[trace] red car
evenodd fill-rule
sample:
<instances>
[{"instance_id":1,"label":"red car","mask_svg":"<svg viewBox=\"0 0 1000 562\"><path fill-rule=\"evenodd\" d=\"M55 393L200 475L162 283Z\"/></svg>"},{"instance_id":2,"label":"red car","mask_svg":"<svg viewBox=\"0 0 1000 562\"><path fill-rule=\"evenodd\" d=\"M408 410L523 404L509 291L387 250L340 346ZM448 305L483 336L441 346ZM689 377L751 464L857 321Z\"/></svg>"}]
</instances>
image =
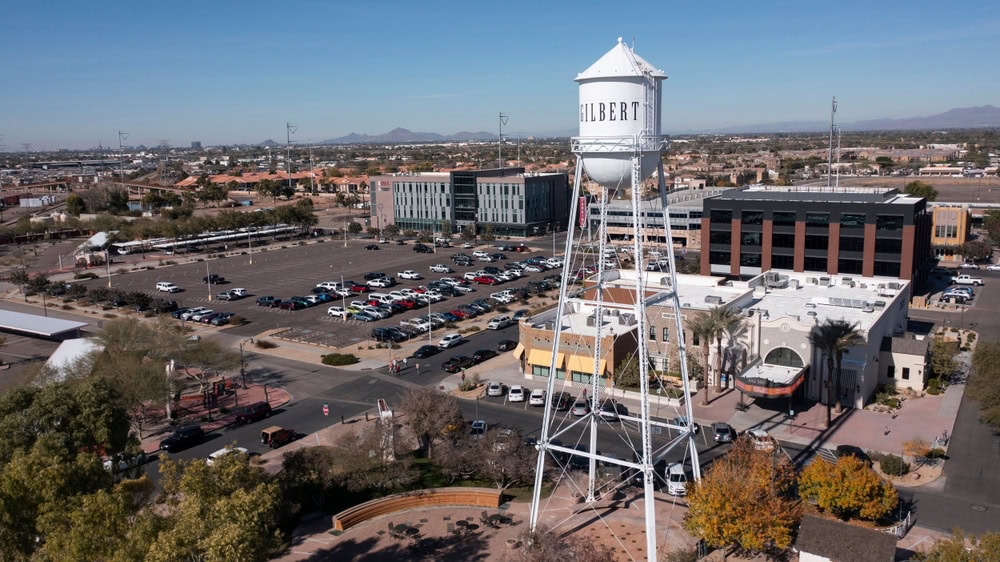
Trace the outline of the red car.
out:
<instances>
[{"instance_id":1,"label":"red car","mask_svg":"<svg viewBox=\"0 0 1000 562\"><path fill-rule=\"evenodd\" d=\"M367 301L367 304L376 307L383 305L382 301L375 299L371 299Z\"/></svg>"},{"instance_id":2,"label":"red car","mask_svg":"<svg viewBox=\"0 0 1000 562\"><path fill-rule=\"evenodd\" d=\"M491 276L487 276L478 276L474 278L474 281L479 284L495 285L498 284L498 280Z\"/></svg>"},{"instance_id":3,"label":"red car","mask_svg":"<svg viewBox=\"0 0 1000 562\"><path fill-rule=\"evenodd\" d=\"M280 309L289 310L299 310L306 307L299 302L287 300L281 302L278 306Z\"/></svg>"},{"instance_id":4,"label":"red car","mask_svg":"<svg viewBox=\"0 0 1000 562\"><path fill-rule=\"evenodd\" d=\"M412 309L417 308L418 304L415 300L409 299L403 299L395 302L406 309Z\"/></svg>"},{"instance_id":5,"label":"red car","mask_svg":"<svg viewBox=\"0 0 1000 562\"><path fill-rule=\"evenodd\" d=\"M349 289L355 293L367 293L370 289L365 285L352 282L346 282L345 287Z\"/></svg>"},{"instance_id":6,"label":"red car","mask_svg":"<svg viewBox=\"0 0 1000 562\"><path fill-rule=\"evenodd\" d=\"M457 309L456 309L448 311L448 313L460 318L458 319L465 319L469 316L466 313L461 310Z\"/></svg>"}]
</instances>

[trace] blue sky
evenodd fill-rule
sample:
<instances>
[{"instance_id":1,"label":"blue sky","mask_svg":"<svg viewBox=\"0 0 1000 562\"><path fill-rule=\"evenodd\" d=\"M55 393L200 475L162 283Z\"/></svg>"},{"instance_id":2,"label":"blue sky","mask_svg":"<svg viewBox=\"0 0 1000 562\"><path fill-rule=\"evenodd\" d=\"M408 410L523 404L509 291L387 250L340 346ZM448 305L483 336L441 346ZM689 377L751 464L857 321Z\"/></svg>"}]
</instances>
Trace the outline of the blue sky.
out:
<instances>
[{"instance_id":1,"label":"blue sky","mask_svg":"<svg viewBox=\"0 0 1000 562\"><path fill-rule=\"evenodd\" d=\"M578 74L615 45L618 36L634 42L637 53L670 76L664 87L663 128L669 132L791 120L827 120L831 95L839 98L838 121L929 115L955 108L1000 103L1000 75L995 62L1000 49L1000 3L980 1L960 6L920 0L822 3L797 1L753 2L523 2L369 0L365 1L49 2L9 1L0 20L0 133L7 150L93 147L100 143L117 147L119 130L129 132L128 144L188 146L193 139L212 144L284 140L286 121L298 126L294 141L315 142L352 133L379 134L397 127L426 132L496 131L499 111L510 117L504 131L513 134L576 130Z\"/></svg>"}]
</instances>

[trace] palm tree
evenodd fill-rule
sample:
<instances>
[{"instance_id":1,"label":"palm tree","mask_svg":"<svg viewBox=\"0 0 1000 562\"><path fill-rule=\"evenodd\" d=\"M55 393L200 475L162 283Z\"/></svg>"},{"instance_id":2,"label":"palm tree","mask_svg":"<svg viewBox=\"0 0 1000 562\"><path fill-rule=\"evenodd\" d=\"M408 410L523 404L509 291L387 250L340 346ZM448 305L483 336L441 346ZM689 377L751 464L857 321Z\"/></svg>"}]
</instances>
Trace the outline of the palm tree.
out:
<instances>
[{"instance_id":1,"label":"palm tree","mask_svg":"<svg viewBox=\"0 0 1000 562\"><path fill-rule=\"evenodd\" d=\"M721 382L721 372L723 364L722 349L723 340L731 331L733 324L741 321L740 317L740 313L736 310L724 305L717 305L711 309L709 315L709 322L712 328L712 336L716 343L716 349L717 353L716 360L716 372L715 381L716 393L721 393L722 389Z\"/></svg>"},{"instance_id":2,"label":"palm tree","mask_svg":"<svg viewBox=\"0 0 1000 562\"><path fill-rule=\"evenodd\" d=\"M700 342L702 353L702 375L705 379L705 392L703 401L703 405L709 405L709 387L707 379L708 373L709 347L711 339L714 337L714 326L710 314L703 313L693 317L687 322L687 326Z\"/></svg>"},{"instance_id":3,"label":"palm tree","mask_svg":"<svg viewBox=\"0 0 1000 562\"><path fill-rule=\"evenodd\" d=\"M831 408L835 402L838 415L841 411L841 404L839 400L841 389L842 359L845 352L851 347L864 341L862 333L857 330L857 324L841 320L827 319L810 333L809 338L811 344L823 352L827 360L827 373L825 386L827 391L827 427L831 426L832 420ZM835 366L836 364L836 382L835 389L830 389Z\"/></svg>"}]
</instances>

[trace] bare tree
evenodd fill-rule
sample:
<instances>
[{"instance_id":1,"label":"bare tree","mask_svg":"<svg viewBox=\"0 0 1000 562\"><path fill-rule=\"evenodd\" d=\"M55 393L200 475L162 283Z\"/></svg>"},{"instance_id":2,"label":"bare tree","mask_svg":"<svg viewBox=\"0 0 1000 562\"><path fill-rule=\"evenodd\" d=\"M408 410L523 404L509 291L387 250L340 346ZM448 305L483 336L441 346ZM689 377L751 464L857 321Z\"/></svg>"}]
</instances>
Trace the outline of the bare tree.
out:
<instances>
[{"instance_id":1,"label":"bare tree","mask_svg":"<svg viewBox=\"0 0 1000 562\"><path fill-rule=\"evenodd\" d=\"M343 486L352 491L371 489L384 493L403 488L419 479L419 473L413 466L409 458L398 458L395 452L395 444L398 440L398 428L390 421L379 419L374 424L359 432L353 432L341 438L334 447L334 457L337 463L336 476Z\"/></svg>"},{"instance_id":2,"label":"bare tree","mask_svg":"<svg viewBox=\"0 0 1000 562\"><path fill-rule=\"evenodd\" d=\"M434 443L452 432L455 426L464 426L464 420L455 398L438 390L423 387L410 389L403 397L400 408L406 415L406 423L416 436L418 448L426 452L426 458L432 458L432 447Z\"/></svg>"},{"instance_id":3,"label":"bare tree","mask_svg":"<svg viewBox=\"0 0 1000 562\"><path fill-rule=\"evenodd\" d=\"M501 492L510 487L530 482L534 477L535 462L538 453L534 448L524 444L520 433L513 430L501 428L489 431L485 437L477 441L478 454L474 457L478 459L477 473L480 477L491 480Z\"/></svg>"}]
</instances>

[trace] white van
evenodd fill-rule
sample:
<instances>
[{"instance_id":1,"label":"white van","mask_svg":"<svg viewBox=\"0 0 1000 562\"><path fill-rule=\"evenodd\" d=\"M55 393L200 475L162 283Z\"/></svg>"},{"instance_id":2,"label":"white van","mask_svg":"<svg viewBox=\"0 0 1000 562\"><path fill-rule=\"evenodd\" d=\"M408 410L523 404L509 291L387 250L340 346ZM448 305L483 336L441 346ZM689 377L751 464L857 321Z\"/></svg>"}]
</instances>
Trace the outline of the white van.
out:
<instances>
[{"instance_id":1,"label":"white van","mask_svg":"<svg viewBox=\"0 0 1000 562\"><path fill-rule=\"evenodd\" d=\"M178 292L181 290L178 286L171 282L156 282L156 290L159 292L166 292L171 293Z\"/></svg>"},{"instance_id":2,"label":"white van","mask_svg":"<svg viewBox=\"0 0 1000 562\"><path fill-rule=\"evenodd\" d=\"M686 496L687 475L681 463L670 463L665 470L665 477L667 484L667 491L670 495L677 496Z\"/></svg>"},{"instance_id":3,"label":"white van","mask_svg":"<svg viewBox=\"0 0 1000 562\"><path fill-rule=\"evenodd\" d=\"M383 304L390 304L394 301L393 297L387 294L381 293L371 293L366 296L370 300L376 300Z\"/></svg>"}]
</instances>

